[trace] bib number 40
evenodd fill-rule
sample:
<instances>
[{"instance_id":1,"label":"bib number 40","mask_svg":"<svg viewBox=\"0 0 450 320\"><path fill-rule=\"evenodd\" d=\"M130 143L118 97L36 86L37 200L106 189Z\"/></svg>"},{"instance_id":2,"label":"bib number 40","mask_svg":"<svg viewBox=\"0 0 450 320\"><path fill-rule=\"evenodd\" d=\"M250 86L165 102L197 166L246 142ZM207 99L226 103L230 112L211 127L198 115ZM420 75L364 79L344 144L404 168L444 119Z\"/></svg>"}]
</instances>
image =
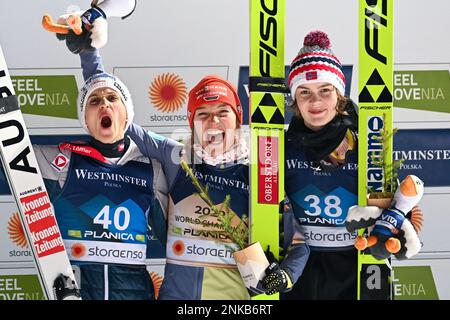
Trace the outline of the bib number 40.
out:
<instances>
[{"instance_id":1,"label":"bib number 40","mask_svg":"<svg viewBox=\"0 0 450 320\"><path fill-rule=\"evenodd\" d=\"M112 220L111 217L111 211L109 205L105 205L101 210L95 217L93 221L95 224L99 224L103 226L103 229L109 229L109 226L112 224L117 231L123 231L127 229L129 225L130 221L130 211L125 207L117 207L112 215Z\"/></svg>"}]
</instances>

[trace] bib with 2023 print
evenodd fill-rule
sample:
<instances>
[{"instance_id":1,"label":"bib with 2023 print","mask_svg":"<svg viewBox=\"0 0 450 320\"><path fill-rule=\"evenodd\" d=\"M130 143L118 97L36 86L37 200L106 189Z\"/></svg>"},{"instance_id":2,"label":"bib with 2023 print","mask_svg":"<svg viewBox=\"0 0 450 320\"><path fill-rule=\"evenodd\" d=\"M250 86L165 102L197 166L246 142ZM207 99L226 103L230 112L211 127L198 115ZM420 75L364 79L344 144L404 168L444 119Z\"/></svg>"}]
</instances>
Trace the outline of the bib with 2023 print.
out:
<instances>
[{"instance_id":1,"label":"bib with 2023 print","mask_svg":"<svg viewBox=\"0 0 450 320\"><path fill-rule=\"evenodd\" d=\"M91 158L72 153L67 179L61 194L54 203L56 215L71 263L91 263L144 264L146 256L147 211L154 198L153 189L152 164L147 162L130 161L120 166L105 164Z\"/></svg>"},{"instance_id":2,"label":"bib with 2023 print","mask_svg":"<svg viewBox=\"0 0 450 320\"><path fill-rule=\"evenodd\" d=\"M302 149L288 143L286 145L285 188L295 216L300 225L300 229L304 236L307 244L313 249L321 250L353 247L357 232L351 233L345 229L345 220L350 207L357 204L357 165L356 152L350 157L347 164L340 168L331 170L317 170L317 164L306 160Z\"/></svg>"},{"instance_id":3,"label":"bib with 2023 print","mask_svg":"<svg viewBox=\"0 0 450 320\"><path fill-rule=\"evenodd\" d=\"M235 268L236 264L232 254L237 247L224 230L221 221L215 216L213 211L197 193L197 189L181 169L179 174L170 193L168 223L167 262L176 264L198 266L211 266L225 268ZM221 169L204 164L195 166L194 171L198 179L204 186L208 185L210 197L220 211L224 211L223 205L226 195L231 195L230 212L233 218L232 225L236 226L241 220L242 215L248 213L248 166L238 165L229 168Z\"/></svg>"}]
</instances>

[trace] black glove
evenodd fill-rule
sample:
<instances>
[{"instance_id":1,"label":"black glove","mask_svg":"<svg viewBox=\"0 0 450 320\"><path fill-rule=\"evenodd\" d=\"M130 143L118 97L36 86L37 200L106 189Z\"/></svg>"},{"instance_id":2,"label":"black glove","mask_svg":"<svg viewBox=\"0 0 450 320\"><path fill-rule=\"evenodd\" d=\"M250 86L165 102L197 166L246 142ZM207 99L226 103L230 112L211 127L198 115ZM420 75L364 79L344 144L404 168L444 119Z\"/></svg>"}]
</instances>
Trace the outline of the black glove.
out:
<instances>
[{"instance_id":1,"label":"black glove","mask_svg":"<svg viewBox=\"0 0 450 320\"><path fill-rule=\"evenodd\" d=\"M270 249L270 245L268 245L266 251L264 252L269 263L270 264L272 264L274 262L278 263L278 262L274 255Z\"/></svg>"},{"instance_id":2,"label":"black glove","mask_svg":"<svg viewBox=\"0 0 450 320\"><path fill-rule=\"evenodd\" d=\"M83 26L83 32L81 35L77 35L71 30L69 30L69 33L65 36L66 44L67 48L74 54L78 54L86 50L94 50L94 49L91 45L91 32L86 30Z\"/></svg>"},{"instance_id":3,"label":"black glove","mask_svg":"<svg viewBox=\"0 0 450 320\"><path fill-rule=\"evenodd\" d=\"M292 283L291 277L287 271L281 268L277 262L274 262L269 265L265 271L266 275L262 281L267 294L270 295L274 294L278 292L284 292L288 289L292 288L293 284Z\"/></svg>"},{"instance_id":4,"label":"black glove","mask_svg":"<svg viewBox=\"0 0 450 320\"><path fill-rule=\"evenodd\" d=\"M71 277L66 276L63 274L59 274L57 278L54 281L53 288L55 296L57 300L79 300L80 298L80 292L76 285L75 281L70 278Z\"/></svg>"},{"instance_id":5,"label":"black glove","mask_svg":"<svg viewBox=\"0 0 450 320\"><path fill-rule=\"evenodd\" d=\"M94 7L87 10L80 16L82 32L80 35L75 34L72 30L69 30L68 34L60 34L56 33L57 38L60 40L65 40L67 48L75 55L87 50L94 50L95 48L99 48L105 45L107 40L107 26L106 17L103 11L96 7ZM97 19L105 21L101 24L96 26L94 23ZM60 23L66 19L67 15L63 15L58 20Z\"/></svg>"}]
</instances>

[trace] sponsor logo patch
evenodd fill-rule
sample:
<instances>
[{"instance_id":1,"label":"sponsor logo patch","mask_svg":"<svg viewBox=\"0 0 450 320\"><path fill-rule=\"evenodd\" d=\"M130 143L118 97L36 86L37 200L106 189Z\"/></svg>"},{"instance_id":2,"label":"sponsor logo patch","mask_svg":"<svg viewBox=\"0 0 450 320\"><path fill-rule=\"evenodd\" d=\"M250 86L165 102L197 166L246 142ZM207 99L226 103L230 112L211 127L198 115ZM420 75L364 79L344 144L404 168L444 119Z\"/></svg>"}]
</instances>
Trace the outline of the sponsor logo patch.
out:
<instances>
[{"instance_id":1,"label":"sponsor logo patch","mask_svg":"<svg viewBox=\"0 0 450 320\"><path fill-rule=\"evenodd\" d=\"M51 165L58 171L60 171L65 168L69 161L69 159L63 154L61 153L60 152L52 162Z\"/></svg>"}]
</instances>

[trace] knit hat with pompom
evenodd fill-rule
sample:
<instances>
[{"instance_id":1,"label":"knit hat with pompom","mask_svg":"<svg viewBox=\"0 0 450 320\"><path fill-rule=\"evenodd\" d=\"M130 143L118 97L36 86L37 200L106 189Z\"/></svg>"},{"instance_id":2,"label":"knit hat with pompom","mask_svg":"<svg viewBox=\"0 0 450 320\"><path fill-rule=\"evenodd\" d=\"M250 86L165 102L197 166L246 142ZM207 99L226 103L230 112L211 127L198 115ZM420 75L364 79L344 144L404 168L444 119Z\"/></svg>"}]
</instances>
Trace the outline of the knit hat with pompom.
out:
<instances>
[{"instance_id":1,"label":"knit hat with pompom","mask_svg":"<svg viewBox=\"0 0 450 320\"><path fill-rule=\"evenodd\" d=\"M311 32L305 37L303 45L295 59L291 63L288 82L292 98L295 99L295 93L298 86L305 84L321 82L331 83L344 97L345 93L345 79L341 63L332 50L329 38L327 34L321 31L316 30Z\"/></svg>"}]
</instances>

